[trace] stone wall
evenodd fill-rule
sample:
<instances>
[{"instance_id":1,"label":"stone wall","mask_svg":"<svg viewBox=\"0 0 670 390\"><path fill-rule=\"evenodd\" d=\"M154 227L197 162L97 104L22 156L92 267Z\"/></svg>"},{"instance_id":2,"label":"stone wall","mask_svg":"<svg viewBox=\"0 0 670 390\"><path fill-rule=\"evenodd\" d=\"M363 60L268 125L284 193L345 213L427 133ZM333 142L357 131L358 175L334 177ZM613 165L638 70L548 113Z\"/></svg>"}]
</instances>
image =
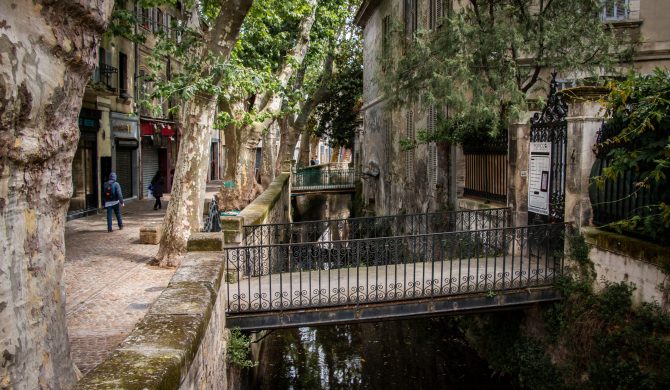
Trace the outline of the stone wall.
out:
<instances>
[{"instance_id":1,"label":"stone wall","mask_svg":"<svg viewBox=\"0 0 670 390\"><path fill-rule=\"evenodd\" d=\"M189 240L188 246L189 252L165 289L144 318L111 356L83 378L76 386L79 390L122 389L209 389L216 390L228 388L227 381L226 353L228 333L225 327L226 289L224 274L224 241L230 241L225 246L240 245L243 225L273 222L287 222L290 218L290 173L281 173L265 192L240 213L239 217L222 218L225 233L194 233ZM233 233L229 232L232 227L240 227Z\"/></svg>"},{"instance_id":2,"label":"stone wall","mask_svg":"<svg viewBox=\"0 0 670 390\"><path fill-rule=\"evenodd\" d=\"M582 231L590 248L589 255L590 259L594 264L598 281L606 280L612 282L626 281L635 285L636 289L633 294L633 303L650 302L656 302L667 308L669 303L666 282L667 276L662 270L670 270L670 259L668 255L670 248L623 235L610 232L606 232L596 228L588 227L583 227ZM597 288L602 287L602 283L598 283Z\"/></svg>"},{"instance_id":3,"label":"stone wall","mask_svg":"<svg viewBox=\"0 0 670 390\"><path fill-rule=\"evenodd\" d=\"M76 389L226 389L226 378L225 360L227 335L225 328L225 287L222 281L224 263L222 252L189 252L166 288L143 319L110 357L83 378L77 385ZM218 241L221 248L221 234L207 233L211 241Z\"/></svg>"}]
</instances>

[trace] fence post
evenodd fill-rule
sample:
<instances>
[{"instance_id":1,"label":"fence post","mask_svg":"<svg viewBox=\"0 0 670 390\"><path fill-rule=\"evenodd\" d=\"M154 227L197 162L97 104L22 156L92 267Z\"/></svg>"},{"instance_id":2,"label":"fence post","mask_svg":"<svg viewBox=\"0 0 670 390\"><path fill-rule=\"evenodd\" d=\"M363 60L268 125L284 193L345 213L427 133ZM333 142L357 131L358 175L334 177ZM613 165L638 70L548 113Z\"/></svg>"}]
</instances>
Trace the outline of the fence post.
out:
<instances>
[{"instance_id":1,"label":"fence post","mask_svg":"<svg viewBox=\"0 0 670 390\"><path fill-rule=\"evenodd\" d=\"M560 91L569 105L567 121L567 140L565 214L565 222L574 222L577 228L590 225L593 215L592 208L589 196L590 174L596 159L593 149L597 139L597 132L601 128L603 120L601 109L598 99L608 92L606 88L590 87L579 87Z\"/></svg>"}]
</instances>

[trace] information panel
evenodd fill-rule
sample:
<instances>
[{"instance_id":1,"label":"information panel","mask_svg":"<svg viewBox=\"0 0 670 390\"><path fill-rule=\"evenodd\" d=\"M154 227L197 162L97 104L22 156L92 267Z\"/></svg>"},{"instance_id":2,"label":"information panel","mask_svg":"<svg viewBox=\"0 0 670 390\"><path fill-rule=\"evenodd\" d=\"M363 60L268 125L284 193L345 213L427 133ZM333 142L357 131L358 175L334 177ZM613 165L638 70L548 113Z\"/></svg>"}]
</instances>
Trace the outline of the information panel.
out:
<instances>
[{"instance_id":1,"label":"information panel","mask_svg":"<svg viewBox=\"0 0 670 390\"><path fill-rule=\"evenodd\" d=\"M530 142L530 157L528 177L528 211L538 214L545 215L549 215L549 193L551 154L551 142Z\"/></svg>"}]
</instances>

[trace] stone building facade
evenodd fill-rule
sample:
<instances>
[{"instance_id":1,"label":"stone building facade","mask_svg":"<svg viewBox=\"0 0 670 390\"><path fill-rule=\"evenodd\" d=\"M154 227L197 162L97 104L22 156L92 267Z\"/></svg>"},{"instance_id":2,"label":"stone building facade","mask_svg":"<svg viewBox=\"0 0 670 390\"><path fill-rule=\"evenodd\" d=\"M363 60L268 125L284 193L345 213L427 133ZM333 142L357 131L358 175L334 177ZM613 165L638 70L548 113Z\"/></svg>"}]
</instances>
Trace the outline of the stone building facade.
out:
<instances>
[{"instance_id":1,"label":"stone building facade","mask_svg":"<svg viewBox=\"0 0 670 390\"><path fill-rule=\"evenodd\" d=\"M150 7L142 7L139 1L121 1L114 4L136 15L133 33L144 37L144 42L135 42L122 36L105 35L98 52L98 64L86 89L79 118L80 140L73 164L73 194L68 212L68 219L95 213L103 206L102 185L111 172L116 172L126 199L140 199L150 196L148 186L157 171L165 178L165 193L170 191L178 153L180 132L178 115L170 111L176 101L149 101L148 97L154 87L150 76L149 62L160 34L176 41L181 39L177 25L187 11L181 2ZM219 130L212 129L210 162L208 180L215 180L221 177L225 146ZM179 62L169 57L164 59L162 78L167 79L181 68ZM150 102L152 108L141 102Z\"/></svg>"},{"instance_id":2,"label":"stone building facade","mask_svg":"<svg viewBox=\"0 0 670 390\"><path fill-rule=\"evenodd\" d=\"M389 38L389 30L396 28L431 30L439 25L439 16L451 9L457 9L467 3L450 0L364 0L358 11L355 21L363 28L364 56L363 130L356 141L359 146L355 158L363 175L363 200L377 215L438 210L448 208L469 208L514 206L519 203L511 192L521 190L517 182L525 179L510 175L519 161L510 161L509 149L498 159L491 159L503 181L493 186L498 188L494 197L473 196L471 168L473 164L461 146L438 142L420 144L412 150L403 150L400 140L415 138L418 131L424 130L429 134L435 127L436 108L425 105L389 109L379 84L388 62L381 59L401 55L403 43ZM620 0L603 12L602 19L618 29L625 29L642 39L632 65L637 72L648 73L656 67L670 68L670 24L665 22L670 12L670 3L663 0ZM570 75L559 75L559 87L568 88L578 84L577 78ZM552 75L548 69L541 74L538 84L547 88ZM515 139L518 126L513 124L510 129Z\"/></svg>"}]
</instances>

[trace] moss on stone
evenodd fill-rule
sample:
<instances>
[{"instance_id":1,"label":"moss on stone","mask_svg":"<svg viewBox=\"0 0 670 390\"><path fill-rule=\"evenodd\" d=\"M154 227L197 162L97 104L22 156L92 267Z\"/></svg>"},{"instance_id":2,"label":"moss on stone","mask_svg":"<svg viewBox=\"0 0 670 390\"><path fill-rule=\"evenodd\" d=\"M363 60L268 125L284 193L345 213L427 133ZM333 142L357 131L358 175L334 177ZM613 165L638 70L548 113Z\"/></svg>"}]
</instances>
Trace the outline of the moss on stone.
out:
<instances>
[{"instance_id":1,"label":"moss on stone","mask_svg":"<svg viewBox=\"0 0 670 390\"><path fill-rule=\"evenodd\" d=\"M106 360L87 375L78 384L77 389L173 389L178 388L181 378L182 368L187 367L193 359L203 337L210 315L147 315L110 358Z\"/></svg>"},{"instance_id":2,"label":"moss on stone","mask_svg":"<svg viewBox=\"0 0 670 390\"><path fill-rule=\"evenodd\" d=\"M224 257L223 253L217 252L213 253L207 252L197 252L187 254L184 260L171 279L170 284L185 282L200 282L205 283L214 291L218 291L221 282L224 269Z\"/></svg>"},{"instance_id":3,"label":"moss on stone","mask_svg":"<svg viewBox=\"0 0 670 390\"><path fill-rule=\"evenodd\" d=\"M670 247L663 246L636 238L595 228L585 227L582 230L588 244L613 252L618 253L636 259L642 260L658 266L667 273L666 270L670 270Z\"/></svg>"},{"instance_id":4,"label":"moss on stone","mask_svg":"<svg viewBox=\"0 0 670 390\"><path fill-rule=\"evenodd\" d=\"M223 247L223 235L220 233L193 233L189 238L187 246L187 250L190 252L207 251L222 251Z\"/></svg>"},{"instance_id":5,"label":"moss on stone","mask_svg":"<svg viewBox=\"0 0 670 390\"><path fill-rule=\"evenodd\" d=\"M76 389L85 390L128 389L126 390L163 389L175 389L180 385L182 358L178 353L154 351L150 354L126 350L117 350L115 353L77 383Z\"/></svg>"},{"instance_id":6,"label":"moss on stone","mask_svg":"<svg viewBox=\"0 0 670 390\"><path fill-rule=\"evenodd\" d=\"M285 186L287 186L290 178L290 173L282 173L274 180L266 190L240 213L239 216L244 217L244 225L254 225L263 223L276 203L282 198L282 194Z\"/></svg>"},{"instance_id":7,"label":"moss on stone","mask_svg":"<svg viewBox=\"0 0 670 390\"><path fill-rule=\"evenodd\" d=\"M149 315L190 315L209 316L211 309L216 298L216 292L211 289L205 282L170 282L170 285L164 290L148 312Z\"/></svg>"}]
</instances>

